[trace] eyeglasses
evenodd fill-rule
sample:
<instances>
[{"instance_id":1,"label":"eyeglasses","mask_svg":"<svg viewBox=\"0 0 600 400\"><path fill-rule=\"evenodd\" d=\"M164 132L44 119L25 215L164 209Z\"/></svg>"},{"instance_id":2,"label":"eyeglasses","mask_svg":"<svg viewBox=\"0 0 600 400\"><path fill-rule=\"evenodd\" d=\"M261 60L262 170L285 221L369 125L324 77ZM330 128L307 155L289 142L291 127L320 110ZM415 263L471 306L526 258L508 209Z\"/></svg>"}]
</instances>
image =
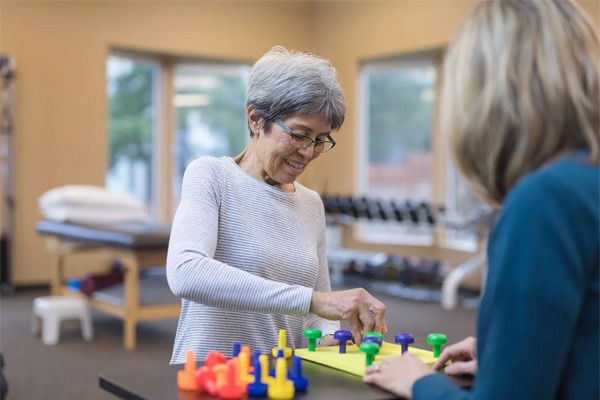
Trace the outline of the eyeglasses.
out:
<instances>
[{"instance_id":1,"label":"eyeglasses","mask_svg":"<svg viewBox=\"0 0 600 400\"><path fill-rule=\"evenodd\" d=\"M320 140L314 140L309 137L305 135L297 134L293 133L289 127L280 119L275 121L290 137L290 143L293 147L301 149L306 149L314 143L314 151L318 153L322 153L326 152L330 150L334 147L336 143L328 133L326 138L330 139L326 141Z\"/></svg>"}]
</instances>

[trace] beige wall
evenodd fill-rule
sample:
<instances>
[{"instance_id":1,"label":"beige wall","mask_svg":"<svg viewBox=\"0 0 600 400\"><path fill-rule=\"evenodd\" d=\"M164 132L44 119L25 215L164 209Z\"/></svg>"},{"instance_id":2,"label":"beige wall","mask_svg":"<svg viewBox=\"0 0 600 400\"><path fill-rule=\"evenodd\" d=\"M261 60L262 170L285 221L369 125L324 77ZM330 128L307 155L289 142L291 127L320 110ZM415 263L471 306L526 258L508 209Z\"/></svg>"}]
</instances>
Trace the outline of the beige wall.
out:
<instances>
[{"instance_id":1,"label":"beige wall","mask_svg":"<svg viewBox=\"0 0 600 400\"><path fill-rule=\"evenodd\" d=\"M339 148L321 161L327 171L328 180L326 186L327 193L351 194L355 190L356 172L356 139L357 123L356 116L357 100L356 96L359 70L361 61L373 58L378 58L426 49L431 49L444 46L474 3L469 1L375 1L337 2L320 2L315 10L315 30L318 49L328 49L330 58L339 71L345 90L348 109L347 119L339 136Z\"/></svg>"},{"instance_id":2,"label":"beige wall","mask_svg":"<svg viewBox=\"0 0 600 400\"><path fill-rule=\"evenodd\" d=\"M327 174L326 190L331 193L351 194L355 188L355 165L356 155L355 140L357 128L356 113L357 101L356 97L358 73L361 61L371 58L378 58L445 46L468 13L477 1L471 0L456 0L390 1L367 0L365 1L324 1L317 4L314 11L316 46L325 55L329 57L338 70L344 86L348 109L347 119L337 138L339 143L334 152L318 160ZM590 16L596 25L600 27L600 0L577 1Z\"/></svg>"},{"instance_id":3,"label":"beige wall","mask_svg":"<svg viewBox=\"0 0 600 400\"><path fill-rule=\"evenodd\" d=\"M22 1L0 2L0 51L16 58L18 73L16 115L16 233L13 275L15 284L39 283L48 281L50 259L40 238L35 232L35 222L40 219L36 199L46 190L61 185L79 183L103 185L107 164L107 118L104 62L111 46L157 52L215 58L254 60L276 43L301 50L310 50L330 58L338 70L345 89L348 106L347 122L337 135L339 146L335 151L319 159L304 179L331 193L352 193L354 189L356 110L355 90L360 60L445 45L472 5L474 1L280 1L266 2L244 1L170 1L118 2L98 1L32 2ZM599 1L581 1L598 26L600 18Z\"/></svg>"},{"instance_id":4,"label":"beige wall","mask_svg":"<svg viewBox=\"0 0 600 400\"><path fill-rule=\"evenodd\" d=\"M255 60L275 44L306 50L313 47L312 4L303 2L138 2L78 1L56 2L2 2L0 8L0 50L16 58L18 71L16 115L16 232L13 274L17 285L48 281L50 260L42 240L35 232L35 224L40 218L36 199L45 191L56 186L79 183L103 185L107 164L107 113L105 87L105 60L111 46L216 58Z\"/></svg>"}]
</instances>

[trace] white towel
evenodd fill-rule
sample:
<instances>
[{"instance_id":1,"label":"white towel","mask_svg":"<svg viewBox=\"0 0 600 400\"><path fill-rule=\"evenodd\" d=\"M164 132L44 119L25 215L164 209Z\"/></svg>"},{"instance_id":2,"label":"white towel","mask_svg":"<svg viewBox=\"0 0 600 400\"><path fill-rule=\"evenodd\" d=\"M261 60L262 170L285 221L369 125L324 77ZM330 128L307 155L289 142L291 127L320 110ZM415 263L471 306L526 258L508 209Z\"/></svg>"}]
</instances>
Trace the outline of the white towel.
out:
<instances>
[{"instance_id":1,"label":"white towel","mask_svg":"<svg viewBox=\"0 0 600 400\"><path fill-rule=\"evenodd\" d=\"M38 202L40 209L57 206L75 206L80 205L91 206L95 206L107 208L112 208L140 210L144 210L144 203L139 200L130 194L126 193L110 191L102 187L89 185L66 185L49 190L40 196Z\"/></svg>"},{"instance_id":2,"label":"white towel","mask_svg":"<svg viewBox=\"0 0 600 400\"><path fill-rule=\"evenodd\" d=\"M92 208L77 206L69 207L52 207L41 211L46 219L53 221L64 222L87 225L108 225L131 222L149 222L150 217L147 212L136 210L125 210L101 208Z\"/></svg>"},{"instance_id":3,"label":"white towel","mask_svg":"<svg viewBox=\"0 0 600 400\"><path fill-rule=\"evenodd\" d=\"M102 187L87 185L68 185L48 190L38 200L40 211L45 218L53 221L92 225L103 225L130 222L150 222L150 214L146 211L144 203L127 193L109 191Z\"/></svg>"}]
</instances>

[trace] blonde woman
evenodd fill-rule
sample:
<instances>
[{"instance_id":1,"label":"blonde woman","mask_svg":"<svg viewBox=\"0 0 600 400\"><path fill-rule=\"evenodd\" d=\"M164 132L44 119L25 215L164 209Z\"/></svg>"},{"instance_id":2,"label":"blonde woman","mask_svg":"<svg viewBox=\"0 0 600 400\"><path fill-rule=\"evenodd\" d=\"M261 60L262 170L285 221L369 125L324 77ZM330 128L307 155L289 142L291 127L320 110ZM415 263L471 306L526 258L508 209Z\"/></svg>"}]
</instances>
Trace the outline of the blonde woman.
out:
<instances>
[{"instance_id":1,"label":"blonde woman","mask_svg":"<svg viewBox=\"0 0 600 400\"><path fill-rule=\"evenodd\" d=\"M544 0L511 1L489 0L477 5L450 46L445 63L440 125L448 132L456 163L478 193L501 210L501 215L490 237L488 251L489 271L478 319L478 340L470 338L447 348L431 370L410 353L369 368L363 381L378 385L400 396L417 399L578 399L600 399L599 274L600 270L599 63L600 57L598 36L592 24L573 2ZM435 373L449 360L454 362L445 368L446 374L477 373L472 391L459 390L445 375Z\"/></svg>"}]
</instances>

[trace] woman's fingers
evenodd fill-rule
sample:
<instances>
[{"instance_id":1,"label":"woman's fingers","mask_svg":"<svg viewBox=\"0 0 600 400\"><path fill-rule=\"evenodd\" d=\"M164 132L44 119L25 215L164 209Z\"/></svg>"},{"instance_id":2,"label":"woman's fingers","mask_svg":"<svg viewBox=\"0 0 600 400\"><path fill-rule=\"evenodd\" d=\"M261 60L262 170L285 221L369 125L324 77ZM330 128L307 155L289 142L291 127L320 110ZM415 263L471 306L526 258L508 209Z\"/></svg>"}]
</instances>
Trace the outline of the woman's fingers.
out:
<instances>
[{"instance_id":1,"label":"woman's fingers","mask_svg":"<svg viewBox=\"0 0 600 400\"><path fill-rule=\"evenodd\" d=\"M447 352L443 351L433 364L432 367L435 371L438 371L442 369L447 362L451 359L451 355Z\"/></svg>"},{"instance_id":2,"label":"woman's fingers","mask_svg":"<svg viewBox=\"0 0 600 400\"><path fill-rule=\"evenodd\" d=\"M475 361L474 363L470 364L468 368L473 368L473 374L476 372L476 339L472 337L468 337L461 341L446 347L432 366L434 370L441 370L448 361L454 361L451 365L458 364L462 362L466 362ZM446 366L445 371L447 372L450 366ZM454 367L449 370L455 368L459 369L463 367ZM472 373L467 371L466 373Z\"/></svg>"},{"instance_id":3,"label":"woman's fingers","mask_svg":"<svg viewBox=\"0 0 600 400\"><path fill-rule=\"evenodd\" d=\"M356 309L359 315L359 320L361 321L363 334L372 331L385 333L387 331L385 321L385 315L386 309L385 305L374 297L364 289L357 289L357 298L355 302L357 305Z\"/></svg>"},{"instance_id":4,"label":"woman's fingers","mask_svg":"<svg viewBox=\"0 0 600 400\"><path fill-rule=\"evenodd\" d=\"M364 289L358 288L349 290L332 292L313 292L311 303L310 311L324 318L332 320L346 320L348 321L356 343L360 344L365 333L372 331L386 333L387 329L385 321L385 315L386 309L385 305L374 297Z\"/></svg>"},{"instance_id":5,"label":"woman's fingers","mask_svg":"<svg viewBox=\"0 0 600 400\"><path fill-rule=\"evenodd\" d=\"M477 368L477 360L472 360L470 361L464 361L456 362L452 363L445 367L444 372L448 375L465 375L463 374L475 375Z\"/></svg>"},{"instance_id":6,"label":"woman's fingers","mask_svg":"<svg viewBox=\"0 0 600 400\"><path fill-rule=\"evenodd\" d=\"M429 367L421 362L419 358L415 355L410 353L406 353L400 357L394 357L386 358L383 362L367 368L363 380L365 383L374 384L383 388L401 397L410 398L414 382L426 375L433 373Z\"/></svg>"}]
</instances>

